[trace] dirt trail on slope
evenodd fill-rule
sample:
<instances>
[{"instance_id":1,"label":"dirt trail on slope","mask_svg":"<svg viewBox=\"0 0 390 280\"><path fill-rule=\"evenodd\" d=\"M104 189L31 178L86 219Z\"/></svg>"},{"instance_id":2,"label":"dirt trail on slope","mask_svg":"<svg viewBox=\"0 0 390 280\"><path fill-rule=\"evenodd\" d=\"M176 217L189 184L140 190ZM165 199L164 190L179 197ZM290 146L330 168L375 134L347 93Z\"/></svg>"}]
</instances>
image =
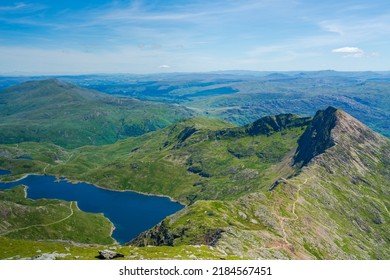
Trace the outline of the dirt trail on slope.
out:
<instances>
[{"instance_id":1,"label":"dirt trail on slope","mask_svg":"<svg viewBox=\"0 0 390 280\"><path fill-rule=\"evenodd\" d=\"M60 220L46 224L31 225L31 226L15 229L11 230L6 232L0 233L0 237L2 235L6 235L10 233L17 232L17 231L29 229L35 227L45 227L60 223L68 219L74 214L73 207L73 202L70 202L69 208L71 212L68 216Z\"/></svg>"},{"instance_id":2,"label":"dirt trail on slope","mask_svg":"<svg viewBox=\"0 0 390 280\"><path fill-rule=\"evenodd\" d=\"M308 178L306 178L304 182L298 185L297 184L298 191L297 189L297 194L296 198L293 203L291 214L295 216L294 218L284 217L277 215L274 207L274 212L276 216L279 220L279 223L281 227L283 234L283 239L285 243L290 244L287 239L287 234L285 230L285 227L284 222L287 221L295 221L299 219L298 215L295 213L296 207L296 205L300 197L300 193L302 186L306 184L309 179L312 179L312 177ZM281 178L284 181L290 184L291 186L291 183L286 180L287 179Z\"/></svg>"}]
</instances>

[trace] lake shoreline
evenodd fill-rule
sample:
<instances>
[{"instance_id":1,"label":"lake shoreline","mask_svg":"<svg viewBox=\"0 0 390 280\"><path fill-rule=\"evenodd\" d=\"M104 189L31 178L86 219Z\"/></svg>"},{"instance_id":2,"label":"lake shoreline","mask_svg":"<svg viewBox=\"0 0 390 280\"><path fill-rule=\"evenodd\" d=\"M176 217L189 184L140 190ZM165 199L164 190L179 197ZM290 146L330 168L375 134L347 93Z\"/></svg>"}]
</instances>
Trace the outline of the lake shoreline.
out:
<instances>
[{"instance_id":1,"label":"lake shoreline","mask_svg":"<svg viewBox=\"0 0 390 280\"><path fill-rule=\"evenodd\" d=\"M159 197L167 198L172 202L177 203L185 207L189 206L167 195L157 194L145 193L140 191L132 190L124 190L112 189L105 187L103 187L94 183L76 180L70 180L65 177L65 180L73 184L84 183L88 184L93 185L101 189L108 190L108 191L125 192L131 192L148 196L152 196Z\"/></svg>"},{"instance_id":2,"label":"lake shoreline","mask_svg":"<svg viewBox=\"0 0 390 280\"><path fill-rule=\"evenodd\" d=\"M121 192L131 192L148 196L163 197L167 198L172 202L177 203L185 207L189 206L167 195L157 194L146 193L144 192L133 190L123 190L113 189L105 187L103 187L95 183L90 182L86 181L82 181L71 179L66 178L68 177L63 177L53 174L28 173L27 173L22 176L22 177L15 180L9 181L4 181L0 180L0 182L6 183L10 183L20 181L26 178L31 175L44 176L53 176L58 180L62 180L62 179L72 184L76 184L83 183L87 184L92 185L98 188L110 191ZM5 174L8 175L10 174Z\"/></svg>"}]
</instances>

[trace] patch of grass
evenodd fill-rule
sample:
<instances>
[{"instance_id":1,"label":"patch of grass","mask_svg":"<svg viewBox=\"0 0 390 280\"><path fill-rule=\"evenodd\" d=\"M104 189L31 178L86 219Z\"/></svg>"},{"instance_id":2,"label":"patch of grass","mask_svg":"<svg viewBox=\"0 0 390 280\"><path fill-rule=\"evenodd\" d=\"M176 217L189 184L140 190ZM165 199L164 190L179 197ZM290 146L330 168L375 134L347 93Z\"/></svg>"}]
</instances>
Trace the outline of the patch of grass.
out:
<instances>
[{"instance_id":1,"label":"patch of grass","mask_svg":"<svg viewBox=\"0 0 390 280\"><path fill-rule=\"evenodd\" d=\"M159 260L166 259L184 259L188 260L193 259L201 259L212 260L225 259L229 260L234 259L241 259L240 257L226 254L216 249L206 246L162 246L156 247L152 246L144 247L123 246L115 245L108 246L98 245L77 245L64 242L47 242L26 240L12 239L0 236L0 259L15 259L32 258L46 253L49 254L55 253L62 254L68 254L59 259L72 260L89 260L96 259L98 255L98 251L106 249L115 251L124 255L124 257L118 259L140 260L147 259L151 260L155 259Z\"/></svg>"}]
</instances>

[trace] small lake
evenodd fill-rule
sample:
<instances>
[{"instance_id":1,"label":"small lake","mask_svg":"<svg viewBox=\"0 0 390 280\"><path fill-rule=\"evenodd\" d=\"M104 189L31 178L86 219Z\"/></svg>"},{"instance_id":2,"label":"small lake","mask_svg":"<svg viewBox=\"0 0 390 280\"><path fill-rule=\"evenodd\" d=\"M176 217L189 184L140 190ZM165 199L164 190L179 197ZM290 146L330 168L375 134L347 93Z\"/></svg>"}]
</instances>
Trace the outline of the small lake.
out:
<instances>
[{"instance_id":1,"label":"small lake","mask_svg":"<svg viewBox=\"0 0 390 280\"><path fill-rule=\"evenodd\" d=\"M167 216L172 214L183 208L184 206L165 197L151 196L141 194L129 191L123 192L102 189L90 184L84 183L73 184L65 180L56 181L56 177L52 176L30 175L27 177L15 182L5 183L0 181L0 189L8 189L21 184L28 186L27 193L27 197L33 199L39 199L43 198L64 200L69 201L77 201L79 209L86 212L102 213L114 224L115 228L112 237L121 244L129 241L141 233L157 224ZM0 170L0 175L10 174L10 171Z\"/></svg>"},{"instance_id":2,"label":"small lake","mask_svg":"<svg viewBox=\"0 0 390 280\"><path fill-rule=\"evenodd\" d=\"M17 158L17 159L22 160L33 160L31 157L27 156L20 156L18 157Z\"/></svg>"},{"instance_id":3,"label":"small lake","mask_svg":"<svg viewBox=\"0 0 390 280\"><path fill-rule=\"evenodd\" d=\"M7 170L0 169L0 176L4 175L11 174L11 172Z\"/></svg>"}]
</instances>

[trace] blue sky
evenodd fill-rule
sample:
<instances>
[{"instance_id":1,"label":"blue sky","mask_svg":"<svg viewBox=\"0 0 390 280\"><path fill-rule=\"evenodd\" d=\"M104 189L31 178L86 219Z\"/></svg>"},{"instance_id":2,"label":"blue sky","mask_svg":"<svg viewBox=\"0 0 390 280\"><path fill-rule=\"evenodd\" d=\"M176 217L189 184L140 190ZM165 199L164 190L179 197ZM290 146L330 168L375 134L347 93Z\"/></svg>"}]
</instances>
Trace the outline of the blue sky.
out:
<instances>
[{"instance_id":1,"label":"blue sky","mask_svg":"<svg viewBox=\"0 0 390 280\"><path fill-rule=\"evenodd\" d=\"M20 1L0 0L0 74L24 73L41 74L118 73L192 72L222 70L246 70L273 71L333 69L338 70L390 70L390 1L330 0L315 1L303 0L216 0L212 1L194 0L185 1L173 0L158 1L56 0Z\"/></svg>"}]
</instances>

